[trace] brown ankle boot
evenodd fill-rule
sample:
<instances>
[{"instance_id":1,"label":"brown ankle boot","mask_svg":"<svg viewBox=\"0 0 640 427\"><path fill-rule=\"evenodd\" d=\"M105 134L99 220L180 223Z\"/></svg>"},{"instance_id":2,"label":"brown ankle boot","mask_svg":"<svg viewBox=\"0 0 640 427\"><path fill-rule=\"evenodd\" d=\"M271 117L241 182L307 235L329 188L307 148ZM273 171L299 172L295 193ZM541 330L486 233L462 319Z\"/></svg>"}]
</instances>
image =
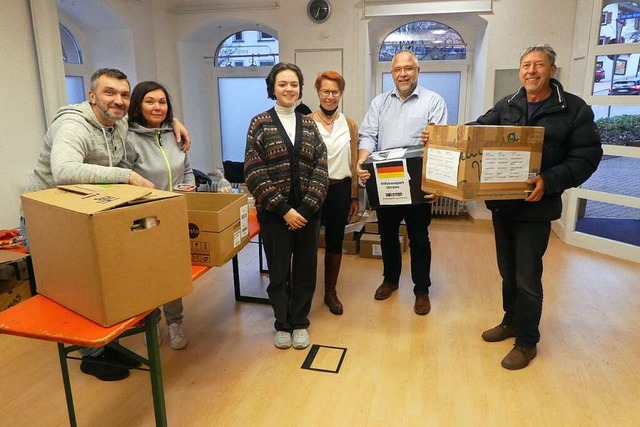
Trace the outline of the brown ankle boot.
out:
<instances>
[{"instance_id":1,"label":"brown ankle boot","mask_svg":"<svg viewBox=\"0 0 640 427\"><path fill-rule=\"evenodd\" d=\"M342 254L325 253L324 263L325 271L325 291L324 302L329 308L331 313L337 315L343 314L343 307L337 296L336 285L341 263Z\"/></svg>"}]
</instances>

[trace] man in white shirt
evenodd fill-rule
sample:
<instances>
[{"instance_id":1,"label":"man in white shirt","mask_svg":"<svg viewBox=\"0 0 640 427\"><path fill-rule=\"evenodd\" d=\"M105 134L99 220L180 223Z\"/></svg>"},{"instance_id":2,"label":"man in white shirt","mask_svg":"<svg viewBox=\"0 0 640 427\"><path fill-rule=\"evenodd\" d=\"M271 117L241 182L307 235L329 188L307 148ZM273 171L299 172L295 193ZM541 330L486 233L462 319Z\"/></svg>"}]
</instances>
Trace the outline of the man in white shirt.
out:
<instances>
[{"instance_id":1,"label":"man in white shirt","mask_svg":"<svg viewBox=\"0 0 640 427\"><path fill-rule=\"evenodd\" d=\"M361 181L366 182L370 176L369 172L362 168L362 164L372 152L394 148L422 145L421 132L428 123L447 124L447 108L444 99L438 94L418 85L419 68L417 59L414 54L408 51L400 51L394 57L392 63L392 76L396 87L392 90L381 94L374 98L359 130L358 174ZM387 299L398 287L402 265L402 255L398 236L401 220L405 221L410 242L411 272L416 300L413 311L419 315L427 315L431 308L429 299L431 252L428 229L431 219L431 205L427 203L410 205L398 205L378 208L377 213L384 269L383 274L383 281L376 291L374 299L381 300ZM425 195L426 201L434 201L434 195Z\"/></svg>"}]
</instances>

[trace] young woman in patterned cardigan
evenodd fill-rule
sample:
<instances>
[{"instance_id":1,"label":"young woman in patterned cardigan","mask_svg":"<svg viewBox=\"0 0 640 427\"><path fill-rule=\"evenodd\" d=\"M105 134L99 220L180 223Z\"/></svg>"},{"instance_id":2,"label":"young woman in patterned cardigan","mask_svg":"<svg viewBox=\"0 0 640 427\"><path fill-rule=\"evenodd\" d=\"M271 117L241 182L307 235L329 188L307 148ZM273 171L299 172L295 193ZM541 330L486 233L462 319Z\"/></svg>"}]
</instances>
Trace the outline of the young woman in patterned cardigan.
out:
<instances>
[{"instance_id":1,"label":"young woman in patterned cardigan","mask_svg":"<svg viewBox=\"0 0 640 427\"><path fill-rule=\"evenodd\" d=\"M254 197L269 269L270 282L267 291L274 312L276 335L273 344L278 348L306 348L310 341L308 329L310 323L308 317L316 284L317 258L317 242L320 219L319 213L327 192L328 180L326 147L314 121L310 118L294 112L295 104L302 94L303 78L301 71L295 64L279 63L272 68L266 80L268 97L277 101L275 107L252 118L247 135L244 170L247 187Z\"/></svg>"}]
</instances>

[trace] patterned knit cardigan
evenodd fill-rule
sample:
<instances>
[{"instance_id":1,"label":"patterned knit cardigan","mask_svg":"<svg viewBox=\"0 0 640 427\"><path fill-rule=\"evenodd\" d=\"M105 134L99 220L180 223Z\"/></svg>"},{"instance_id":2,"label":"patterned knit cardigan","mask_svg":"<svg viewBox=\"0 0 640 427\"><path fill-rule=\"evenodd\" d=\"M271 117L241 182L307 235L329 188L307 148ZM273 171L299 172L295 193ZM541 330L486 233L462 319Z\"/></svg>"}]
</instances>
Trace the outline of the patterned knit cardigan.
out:
<instances>
[{"instance_id":1,"label":"patterned knit cardigan","mask_svg":"<svg viewBox=\"0 0 640 427\"><path fill-rule=\"evenodd\" d=\"M313 120L296 112L296 127L295 144L292 144L274 108L253 117L248 130L245 154L244 172L246 184L255 199L255 204L258 211L267 211L283 216L293 207L303 216L308 219L318 213L326 196L328 184L327 156L325 144Z\"/></svg>"}]
</instances>

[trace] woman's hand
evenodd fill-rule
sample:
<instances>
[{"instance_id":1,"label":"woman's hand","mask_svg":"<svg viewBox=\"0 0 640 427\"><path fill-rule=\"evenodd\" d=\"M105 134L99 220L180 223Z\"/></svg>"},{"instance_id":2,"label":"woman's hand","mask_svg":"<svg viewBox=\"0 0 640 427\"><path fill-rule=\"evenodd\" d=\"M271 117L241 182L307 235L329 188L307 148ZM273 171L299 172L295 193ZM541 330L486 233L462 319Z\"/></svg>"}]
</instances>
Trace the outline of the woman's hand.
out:
<instances>
[{"instance_id":1,"label":"woman's hand","mask_svg":"<svg viewBox=\"0 0 640 427\"><path fill-rule=\"evenodd\" d=\"M351 218L357 214L359 210L359 203L358 199L351 199L351 203L349 209L349 218Z\"/></svg>"},{"instance_id":2,"label":"woman's hand","mask_svg":"<svg viewBox=\"0 0 640 427\"><path fill-rule=\"evenodd\" d=\"M307 224L307 220L293 208L292 208L284 215L284 219L287 224L289 229L292 230L303 228Z\"/></svg>"}]
</instances>

